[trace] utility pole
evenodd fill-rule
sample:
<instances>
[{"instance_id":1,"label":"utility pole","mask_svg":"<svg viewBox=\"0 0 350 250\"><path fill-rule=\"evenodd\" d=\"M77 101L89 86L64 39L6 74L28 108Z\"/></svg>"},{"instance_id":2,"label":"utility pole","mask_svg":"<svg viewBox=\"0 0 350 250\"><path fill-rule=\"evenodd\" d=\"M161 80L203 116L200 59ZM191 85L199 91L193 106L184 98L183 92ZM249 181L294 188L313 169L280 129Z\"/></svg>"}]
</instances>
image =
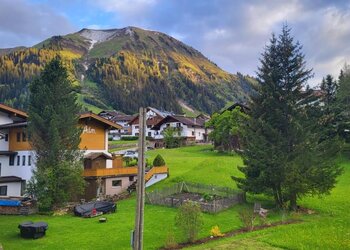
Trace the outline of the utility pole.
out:
<instances>
[{"instance_id":1,"label":"utility pole","mask_svg":"<svg viewBox=\"0 0 350 250\"><path fill-rule=\"evenodd\" d=\"M140 108L139 113L139 130L138 153L138 170L137 187L136 192L137 190L137 201L135 221L135 229L133 237L133 250L143 250L143 237L144 215L145 189L145 152L146 144L145 146L146 132L146 111L144 108Z\"/></svg>"}]
</instances>

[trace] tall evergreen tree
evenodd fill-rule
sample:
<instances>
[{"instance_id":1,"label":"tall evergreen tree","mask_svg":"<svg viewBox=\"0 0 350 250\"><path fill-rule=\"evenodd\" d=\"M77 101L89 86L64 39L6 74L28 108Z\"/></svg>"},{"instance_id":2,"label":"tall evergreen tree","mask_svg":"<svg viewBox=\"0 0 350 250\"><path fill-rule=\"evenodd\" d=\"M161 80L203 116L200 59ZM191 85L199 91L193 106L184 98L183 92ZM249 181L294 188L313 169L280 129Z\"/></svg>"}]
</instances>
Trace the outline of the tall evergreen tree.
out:
<instances>
[{"instance_id":1,"label":"tall evergreen tree","mask_svg":"<svg viewBox=\"0 0 350 250\"><path fill-rule=\"evenodd\" d=\"M339 85L338 90L336 96L337 122L339 135L340 134L346 141L346 142L350 143L350 66L346 64L343 69L342 69L340 74L338 83Z\"/></svg>"},{"instance_id":2,"label":"tall evergreen tree","mask_svg":"<svg viewBox=\"0 0 350 250\"><path fill-rule=\"evenodd\" d=\"M253 193L263 193L273 196L277 205L281 207L288 203L293 210L297 208L297 199L305 195L327 193L334 185L337 177L341 171L338 166L333 163L334 157L339 148L335 140L320 141L321 134L317 129L317 121L313 116L309 116L308 108L311 104L307 102L309 93L303 91L308 80L312 75L311 70L307 69L301 45L292 38L288 26L284 26L278 38L273 35L260 60L261 65L258 69L258 81L260 86L251 106L250 118L247 123L242 126L243 134L243 151L242 155L245 166L239 168L244 174L246 178L232 177L241 189Z\"/></svg>"},{"instance_id":3,"label":"tall evergreen tree","mask_svg":"<svg viewBox=\"0 0 350 250\"><path fill-rule=\"evenodd\" d=\"M59 58L55 58L46 65L39 78L33 81L30 86L29 127L31 138L31 143L36 153L36 169L34 172L34 181L39 202L40 208L44 210L49 210L56 206L60 205L82 190L83 180L81 176L82 167L79 147L81 130L78 126L78 115L80 108L77 104L77 98L71 83L68 79L67 71Z\"/></svg>"}]
</instances>

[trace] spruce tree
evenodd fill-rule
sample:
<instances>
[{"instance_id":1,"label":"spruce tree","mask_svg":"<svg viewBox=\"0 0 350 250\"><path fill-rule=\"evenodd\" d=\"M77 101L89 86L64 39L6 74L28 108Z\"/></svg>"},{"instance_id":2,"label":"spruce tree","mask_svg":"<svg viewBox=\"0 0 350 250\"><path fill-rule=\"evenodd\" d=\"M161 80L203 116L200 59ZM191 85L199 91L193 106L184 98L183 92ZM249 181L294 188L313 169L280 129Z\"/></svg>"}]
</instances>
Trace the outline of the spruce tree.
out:
<instances>
[{"instance_id":1,"label":"spruce tree","mask_svg":"<svg viewBox=\"0 0 350 250\"><path fill-rule=\"evenodd\" d=\"M343 69L342 69L340 74L338 83L339 85L338 90L336 96L336 101L337 121L337 126L338 132L341 136L341 137L345 139L347 143L350 143L350 66L346 64Z\"/></svg>"},{"instance_id":2,"label":"spruce tree","mask_svg":"<svg viewBox=\"0 0 350 250\"><path fill-rule=\"evenodd\" d=\"M308 108L313 105L307 101L310 94L304 90L307 82L312 76L311 70L307 69L301 45L292 38L288 26L284 26L278 38L273 35L260 60L261 65L258 69L258 78L259 86L257 95L253 99L251 106L250 118L247 123L242 126L242 141L243 151L242 155L245 166L239 168L244 174L246 178L232 177L240 188L250 193L262 193L273 196L276 204L281 208L289 203L291 209L297 209L297 199L309 194L320 194L327 193L334 185L337 177L341 171L334 162L334 158L339 148L336 139L321 142L322 133L317 130L318 120L308 112Z\"/></svg>"},{"instance_id":3,"label":"spruce tree","mask_svg":"<svg viewBox=\"0 0 350 250\"><path fill-rule=\"evenodd\" d=\"M40 208L44 210L50 210L55 206L60 206L74 195L82 191L83 180L81 176L82 171L81 156L79 148L81 130L78 126L78 115L80 108L77 102L76 94L73 90L71 82L69 81L67 71L59 58L55 58L45 66L40 76L30 84L29 126L32 146L36 153L36 169L34 172L34 180L32 181L36 186L37 194Z\"/></svg>"}]
</instances>

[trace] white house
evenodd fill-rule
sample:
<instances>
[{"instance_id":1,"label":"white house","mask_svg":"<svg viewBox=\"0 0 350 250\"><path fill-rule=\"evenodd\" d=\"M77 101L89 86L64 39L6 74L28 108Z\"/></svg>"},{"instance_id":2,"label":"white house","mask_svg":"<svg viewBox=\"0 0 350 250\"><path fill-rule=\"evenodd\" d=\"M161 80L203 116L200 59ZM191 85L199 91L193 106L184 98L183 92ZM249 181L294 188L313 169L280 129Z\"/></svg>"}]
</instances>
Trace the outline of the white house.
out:
<instances>
[{"instance_id":1,"label":"white house","mask_svg":"<svg viewBox=\"0 0 350 250\"><path fill-rule=\"evenodd\" d=\"M146 136L152 138L156 138L157 134L158 135L157 131L156 131L152 129L154 125L155 125L161 120L167 116L172 114L171 112L165 111L160 111L157 109L151 107L147 107L146 112L146 126L147 124L146 132ZM139 134L139 116L136 116L135 118L131 120L129 124L131 125L131 132L132 136L138 136Z\"/></svg>"},{"instance_id":2,"label":"white house","mask_svg":"<svg viewBox=\"0 0 350 250\"><path fill-rule=\"evenodd\" d=\"M187 141L202 142L208 142L208 134L212 131L204 126L207 120L201 116L195 117L188 117L181 115L168 115L157 123L152 129L154 130L156 134L155 139L163 139L164 135L163 134L165 129L170 128L168 127L174 128L174 136L183 138Z\"/></svg>"}]
</instances>

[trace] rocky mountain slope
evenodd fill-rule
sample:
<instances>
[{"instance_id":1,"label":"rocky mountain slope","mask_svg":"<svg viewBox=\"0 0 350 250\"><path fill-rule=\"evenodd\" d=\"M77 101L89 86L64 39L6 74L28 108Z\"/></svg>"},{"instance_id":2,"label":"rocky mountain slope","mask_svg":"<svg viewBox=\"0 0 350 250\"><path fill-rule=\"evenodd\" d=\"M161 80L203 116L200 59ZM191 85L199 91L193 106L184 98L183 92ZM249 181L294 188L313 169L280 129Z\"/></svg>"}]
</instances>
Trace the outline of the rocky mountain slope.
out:
<instances>
[{"instance_id":1,"label":"rocky mountain slope","mask_svg":"<svg viewBox=\"0 0 350 250\"><path fill-rule=\"evenodd\" d=\"M38 75L45 64L58 54L62 57L70 73L71 79L79 95L79 100L85 108L115 109L130 113L136 112L139 106L152 106L162 109L179 112L185 107L209 113L219 110L229 101L245 101L248 97L254 82L252 78L240 74L235 75L225 72L195 49L163 33L131 27L121 29L101 30L82 29L81 31L63 36L54 36L30 48L0 49L0 100L16 107L25 108L28 100L28 85L31 80Z\"/></svg>"}]
</instances>

